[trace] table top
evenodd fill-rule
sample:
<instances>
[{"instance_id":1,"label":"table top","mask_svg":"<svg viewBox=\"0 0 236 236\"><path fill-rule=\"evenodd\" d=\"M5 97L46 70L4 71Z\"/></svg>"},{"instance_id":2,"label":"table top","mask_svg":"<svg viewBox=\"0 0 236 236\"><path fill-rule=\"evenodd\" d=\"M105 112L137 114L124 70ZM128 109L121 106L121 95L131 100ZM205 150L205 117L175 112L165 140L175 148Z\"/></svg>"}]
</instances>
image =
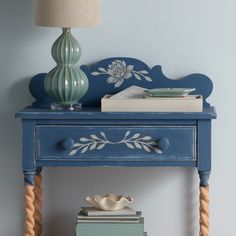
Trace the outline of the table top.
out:
<instances>
[{"instance_id":1,"label":"table top","mask_svg":"<svg viewBox=\"0 0 236 236\"><path fill-rule=\"evenodd\" d=\"M35 108L31 107L27 107L22 110L16 113L16 117L22 119L88 119L86 120L110 119L108 120L114 119L127 120L125 119L148 120L158 120L167 119L172 120L181 119L185 120L207 119L216 119L216 112L214 107L205 107L202 112L101 112L100 107L91 107L85 108L81 111L53 111L49 109Z\"/></svg>"}]
</instances>

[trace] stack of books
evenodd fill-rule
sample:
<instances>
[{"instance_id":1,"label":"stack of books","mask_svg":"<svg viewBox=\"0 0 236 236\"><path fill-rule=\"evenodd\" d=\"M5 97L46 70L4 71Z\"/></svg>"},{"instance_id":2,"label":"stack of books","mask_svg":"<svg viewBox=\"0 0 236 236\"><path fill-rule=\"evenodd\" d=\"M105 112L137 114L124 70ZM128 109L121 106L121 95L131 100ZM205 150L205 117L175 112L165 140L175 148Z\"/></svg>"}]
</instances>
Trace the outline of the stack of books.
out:
<instances>
[{"instance_id":1,"label":"stack of books","mask_svg":"<svg viewBox=\"0 0 236 236\"><path fill-rule=\"evenodd\" d=\"M136 86L132 86L114 95L105 95L101 100L101 111L104 112L203 112L203 99L202 95L196 95L184 94L185 90L196 90L194 89L168 88L155 90L160 94L151 94L144 88ZM183 94L180 93L183 92Z\"/></svg>"},{"instance_id":2,"label":"stack of books","mask_svg":"<svg viewBox=\"0 0 236 236\"><path fill-rule=\"evenodd\" d=\"M141 215L141 211L135 211L129 207L125 207L124 209L117 211L101 211L96 209L92 207L83 207L79 213L77 219L76 236L131 236L142 236L146 235L144 232L144 219Z\"/></svg>"}]
</instances>

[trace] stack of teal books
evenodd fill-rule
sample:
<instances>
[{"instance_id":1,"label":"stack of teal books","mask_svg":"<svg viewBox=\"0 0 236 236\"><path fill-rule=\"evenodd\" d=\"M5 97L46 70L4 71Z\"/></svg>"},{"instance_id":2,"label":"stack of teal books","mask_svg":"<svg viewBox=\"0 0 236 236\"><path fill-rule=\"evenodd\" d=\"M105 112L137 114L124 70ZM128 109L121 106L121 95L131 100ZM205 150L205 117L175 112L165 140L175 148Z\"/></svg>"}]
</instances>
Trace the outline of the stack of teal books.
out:
<instances>
[{"instance_id":1,"label":"stack of teal books","mask_svg":"<svg viewBox=\"0 0 236 236\"><path fill-rule=\"evenodd\" d=\"M141 211L135 211L129 207L125 207L124 209L117 211L101 211L96 209L92 207L83 207L79 213L77 219L76 236L142 236L146 235L144 232L144 219L141 215Z\"/></svg>"}]
</instances>

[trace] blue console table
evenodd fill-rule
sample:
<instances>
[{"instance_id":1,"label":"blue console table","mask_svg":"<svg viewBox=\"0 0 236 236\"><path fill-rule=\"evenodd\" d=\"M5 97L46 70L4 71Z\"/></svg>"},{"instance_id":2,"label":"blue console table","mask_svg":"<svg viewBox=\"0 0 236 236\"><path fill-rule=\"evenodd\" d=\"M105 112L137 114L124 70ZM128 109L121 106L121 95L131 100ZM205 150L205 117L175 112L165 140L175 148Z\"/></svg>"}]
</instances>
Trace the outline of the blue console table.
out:
<instances>
[{"instance_id":1,"label":"blue console table","mask_svg":"<svg viewBox=\"0 0 236 236\"><path fill-rule=\"evenodd\" d=\"M155 66L150 69L144 62L131 58L110 58L101 61L91 66L82 66L81 68L89 79L90 85L88 92L82 101L84 107L82 111L52 111L48 108L51 101L43 89L44 74L39 74L32 78L30 85L31 94L35 97L35 102L30 106L20 111L15 115L22 120L22 166L25 179L25 236L40 236L42 231L42 216L41 212L42 202L41 171L43 167L54 166L133 166L138 167L161 166L171 166L192 167L197 169L200 177L200 236L209 236L209 212L208 181L211 169L211 120L216 118L215 109L207 103L206 99L211 94L213 87L211 80L207 76L200 74L193 74L179 80L170 80L163 74L160 66ZM202 94L204 99L204 107L203 112L180 113L176 112L100 112L100 99L106 94L114 94L132 85L136 85L148 88L163 87L175 87L196 88L195 94Z\"/></svg>"}]
</instances>

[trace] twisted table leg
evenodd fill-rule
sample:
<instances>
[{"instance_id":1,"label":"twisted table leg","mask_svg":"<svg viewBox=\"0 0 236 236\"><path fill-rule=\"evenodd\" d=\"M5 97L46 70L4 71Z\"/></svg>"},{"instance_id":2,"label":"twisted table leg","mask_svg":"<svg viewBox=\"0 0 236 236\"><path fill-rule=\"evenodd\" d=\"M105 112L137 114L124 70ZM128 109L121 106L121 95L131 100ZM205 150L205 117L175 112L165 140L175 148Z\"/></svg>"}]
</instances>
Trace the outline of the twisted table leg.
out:
<instances>
[{"instance_id":1,"label":"twisted table leg","mask_svg":"<svg viewBox=\"0 0 236 236\"><path fill-rule=\"evenodd\" d=\"M25 236L35 236L34 229L35 222L34 217L34 201L35 197L34 192L34 186L29 185L25 185Z\"/></svg>"},{"instance_id":2,"label":"twisted table leg","mask_svg":"<svg viewBox=\"0 0 236 236\"><path fill-rule=\"evenodd\" d=\"M199 171L200 183L200 223L200 236L209 236L209 196L209 187L208 182L210 174L210 171Z\"/></svg>"},{"instance_id":3,"label":"twisted table leg","mask_svg":"<svg viewBox=\"0 0 236 236\"><path fill-rule=\"evenodd\" d=\"M200 236L209 236L209 188L207 187L200 187Z\"/></svg>"},{"instance_id":4,"label":"twisted table leg","mask_svg":"<svg viewBox=\"0 0 236 236\"><path fill-rule=\"evenodd\" d=\"M35 196L34 204L35 210L34 214L35 224L34 228L35 234L35 236L40 236L42 232L42 211L41 213L42 207L42 177L40 173L35 176L35 186L34 190Z\"/></svg>"}]
</instances>

